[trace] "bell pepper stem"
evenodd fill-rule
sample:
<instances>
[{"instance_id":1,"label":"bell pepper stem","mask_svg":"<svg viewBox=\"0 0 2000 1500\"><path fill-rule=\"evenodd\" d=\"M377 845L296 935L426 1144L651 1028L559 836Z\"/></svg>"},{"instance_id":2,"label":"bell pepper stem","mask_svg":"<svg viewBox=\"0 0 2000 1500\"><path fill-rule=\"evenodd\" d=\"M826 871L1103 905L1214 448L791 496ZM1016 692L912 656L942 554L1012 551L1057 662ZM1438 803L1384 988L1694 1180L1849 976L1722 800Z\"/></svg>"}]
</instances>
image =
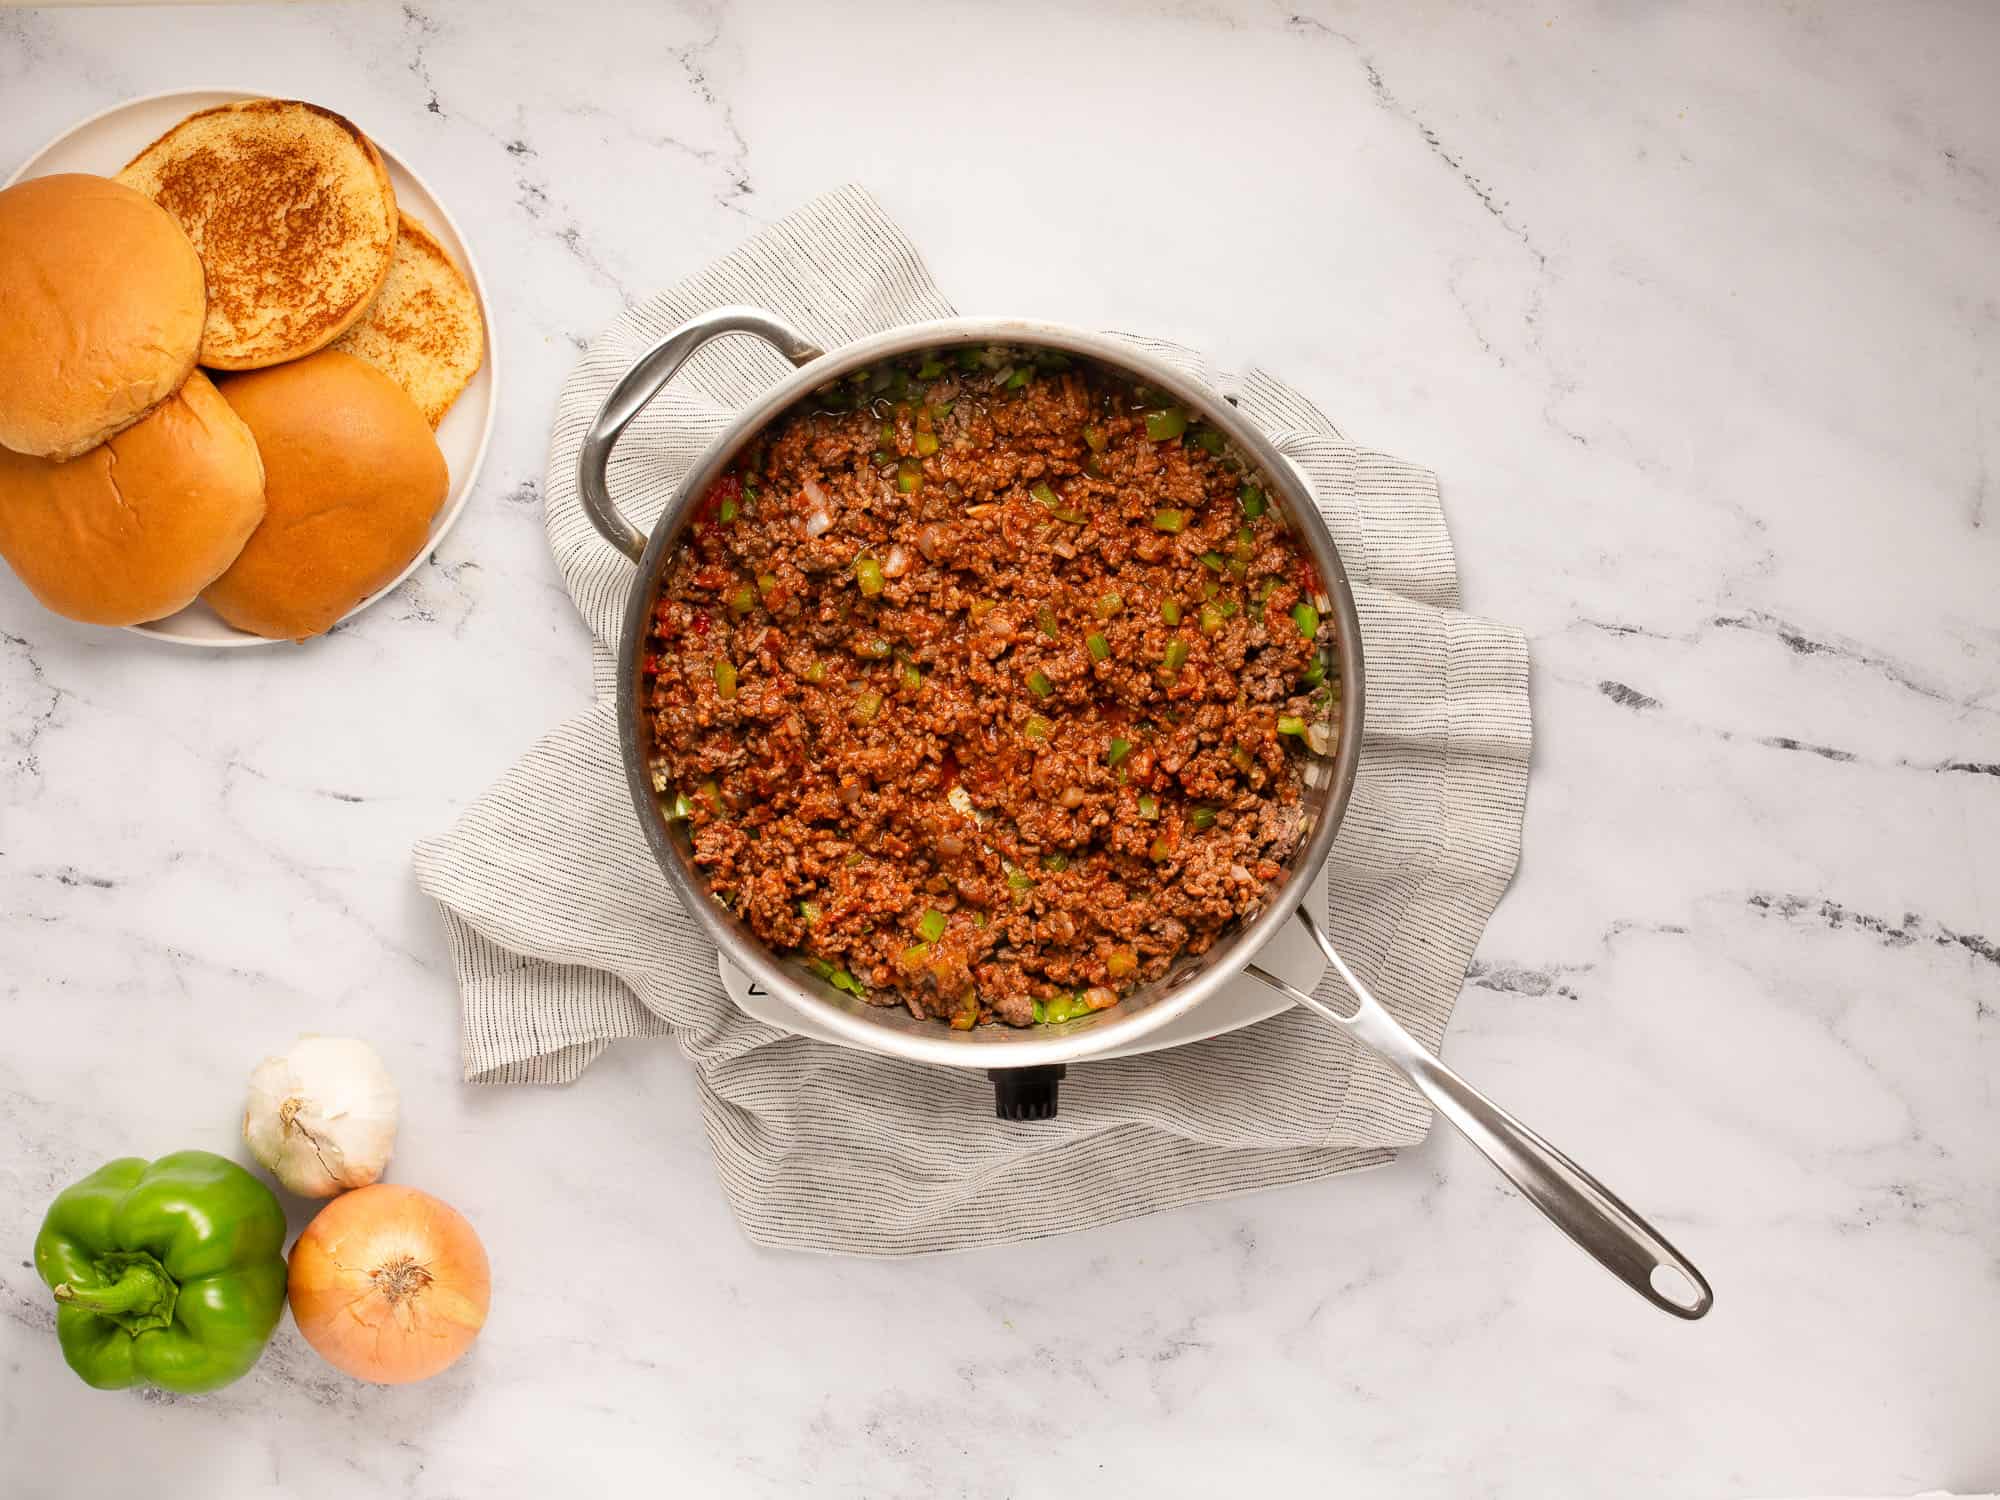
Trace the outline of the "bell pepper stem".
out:
<instances>
[{"instance_id":1,"label":"bell pepper stem","mask_svg":"<svg viewBox=\"0 0 2000 1500\"><path fill-rule=\"evenodd\" d=\"M108 1317L155 1312L168 1300L169 1286L163 1272L156 1265L136 1261L125 1266L116 1281L101 1287L78 1287L65 1281L53 1287L53 1295L60 1304Z\"/></svg>"}]
</instances>

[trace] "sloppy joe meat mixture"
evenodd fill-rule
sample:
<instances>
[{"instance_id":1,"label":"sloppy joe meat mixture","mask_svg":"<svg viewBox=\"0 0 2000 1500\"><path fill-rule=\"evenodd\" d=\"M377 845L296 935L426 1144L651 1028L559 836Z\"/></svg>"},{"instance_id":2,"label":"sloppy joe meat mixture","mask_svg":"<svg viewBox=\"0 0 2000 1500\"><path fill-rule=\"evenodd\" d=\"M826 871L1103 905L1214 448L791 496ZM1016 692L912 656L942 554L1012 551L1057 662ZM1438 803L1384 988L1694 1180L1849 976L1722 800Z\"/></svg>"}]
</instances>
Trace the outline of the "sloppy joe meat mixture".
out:
<instances>
[{"instance_id":1,"label":"sloppy joe meat mixture","mask_svg":"<svg viewBox=\"0 0 2000 1500\"><path fill-rule=\"evenodd\" d=\"M960 1026L1060 1022L1107 1006L1260 909L1300 833L1302 757L1331 747L1341 707L1322 584L1258 481L1217 431L1128 379L1058 354L978 348L910 358L839 380L778 419L707 493L662 585L647 662L657 786L671 816L686 818L698 869L759 937L855 995Z\"/></svg>"}]
</instances>

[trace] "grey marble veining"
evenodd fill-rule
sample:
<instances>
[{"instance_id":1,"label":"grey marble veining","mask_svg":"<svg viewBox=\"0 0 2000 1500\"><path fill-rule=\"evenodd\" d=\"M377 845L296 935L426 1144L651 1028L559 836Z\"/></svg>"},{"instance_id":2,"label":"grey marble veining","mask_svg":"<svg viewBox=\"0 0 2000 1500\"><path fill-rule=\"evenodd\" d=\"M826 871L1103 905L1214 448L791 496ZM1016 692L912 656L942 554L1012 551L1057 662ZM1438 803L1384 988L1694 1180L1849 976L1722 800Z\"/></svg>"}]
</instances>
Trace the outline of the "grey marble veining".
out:
<instances>
[{"instance_id":1,"label":"grey marble veining","mask_svg":"<svg viewBox=\"0 0 2000 1500\"><path fill-rule=\"evenodd\" d=\"M2000 1486L2000 1107L2000 556L1993 502L2000 457L2000 114L1991 103L2000 18L1979 8L1662 6L1600 10L1261 4L529 5L0 11L0 159L11 165L82 113L159 88L225 83L312 98L347 112L409 159L444 196L480 255L496 300L503 418L469 514L409 585L315 648L201 657L51 619L0 577L0 1492L499 1495L626 1491L976 1496L1214 1492L1217 1484L1431 1496L1762 1495ZM1014 1249L896 1266L766 1255L743 1244L716 1191L686 1072L665 1046L619 1047L567 1092L478 1091L457 1084L453 1002L436 920L409 880L408 852L589 692L586 642L542 544L540 476L552 397L581 346L615 312L831 184L864 181L909 229L960 306L1160 333L1285 373L1360 440L1439 470L1471 607L1531 632L1538 739L1523 868L1469 972L1447 1055L1656 1217L1715 1281L1717 1312L1690 1328L1653 1314L1551 1233L1457 1141L1438 1137L1390 1169ZM474 1356L426 1387L379 1391L337 1377L286 1327L252 1378L201 1401L98 1395L62 1369L27 1249L47 1196L109 1155L231 1145L248 1068L299 1030L359 1033L380 1043L406 1094L396 1175L464 1208L494 1255L496 1307Z\"/></svg>"}]
</instances>

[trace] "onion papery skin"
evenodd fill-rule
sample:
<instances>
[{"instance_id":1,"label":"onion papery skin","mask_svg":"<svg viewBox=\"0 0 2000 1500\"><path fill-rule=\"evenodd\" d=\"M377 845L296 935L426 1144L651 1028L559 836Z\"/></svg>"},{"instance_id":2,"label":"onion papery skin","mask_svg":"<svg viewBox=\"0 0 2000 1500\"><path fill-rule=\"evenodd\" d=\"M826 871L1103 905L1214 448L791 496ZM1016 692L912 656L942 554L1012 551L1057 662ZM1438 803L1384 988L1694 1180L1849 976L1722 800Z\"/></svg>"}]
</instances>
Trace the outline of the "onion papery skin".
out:
<instances>
[{"instance_id":1,"label":"onion papery skin","mask_svg":"<svg viewBox=\"0 0 2000 1500\"><path fill-rule=\"evenodd\" d=\"M491 1278L487 1253L467 1219L428 1193L398 1184L374 1184L338 1196L313 1220L291 1251L288 1297L295 1320L309 1344L331 1364L357 1379L382 1384L406 1384L430 1378L459 1360L483 1326L490 1306Z\"/></svg>"}]
</instances>

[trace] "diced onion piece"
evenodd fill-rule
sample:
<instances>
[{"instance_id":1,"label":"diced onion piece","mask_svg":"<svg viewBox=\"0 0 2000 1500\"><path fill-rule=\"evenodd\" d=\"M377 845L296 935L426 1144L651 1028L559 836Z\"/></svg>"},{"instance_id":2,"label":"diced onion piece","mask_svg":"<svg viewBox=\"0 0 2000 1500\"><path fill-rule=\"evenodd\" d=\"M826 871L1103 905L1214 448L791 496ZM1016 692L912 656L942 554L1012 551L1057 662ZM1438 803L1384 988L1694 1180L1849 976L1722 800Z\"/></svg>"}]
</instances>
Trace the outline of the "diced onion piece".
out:
<instances>
[{"instance_id":1,"label":"diced onion piece","mask_svg":"<svg viewBox=\"0 0 2000 1500\"><path fill-rule=\"evenodd\" d=\"M832 502L815 480L807 479L801 487L810 507L805 528L810 537L819 537L832 528L834 518Z\"/></svg>"},{"instance_id":2,"label":"diced onion piece","mask_svg":"<svg viewBox=\"0 0 2000 1500\"><path fill-rule=\"evenodd\" d=\"M903 576L910 569L911 561L909 553L900 543L891 546L881 566L882 574L889 579Z\"/></svg>"}]
</instances>

